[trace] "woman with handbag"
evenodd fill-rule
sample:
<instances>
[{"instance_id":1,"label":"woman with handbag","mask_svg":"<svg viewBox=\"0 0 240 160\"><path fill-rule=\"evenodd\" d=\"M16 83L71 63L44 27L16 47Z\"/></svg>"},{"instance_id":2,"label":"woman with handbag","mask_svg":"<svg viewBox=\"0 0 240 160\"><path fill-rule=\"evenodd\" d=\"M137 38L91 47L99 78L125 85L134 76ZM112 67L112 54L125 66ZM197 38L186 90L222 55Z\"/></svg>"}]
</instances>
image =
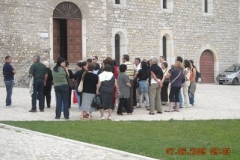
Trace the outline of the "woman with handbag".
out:
<instances>
[{"instance_id":1,"label":"woman with handbag","mask_svg":"<svg viewBox=\"0 0 240 160\"><path fill-rule=\"evenodd\" d=\"M65 63L65 59L61 57L59 57L57 61L56 65L53 69L53 73L52 71L53 77L54 86L56 97L56 115L55 119L60 119L61 115L62 104L63 102L64 113L64 117L65 119L69 119L69 85L66 77L68 76L68 72L66 68L65 69L66 64Z\"/></svg>"},{"instance_id":2,"label":"woman with handbag","mask_svg":"<svg viewBox=\"0 0 240 160\"><path fill-rule=\"evenodd\" d=\"M97 111L97 109L91 106L92 101L95 96L96 92L96 88L98 81L98 75L94 74L93 72L95 68L95 64L93 63L88 63L87 67L88 65L87 71L83 71L85 72L78 78L81 79L78 89L78 91L81 92L82 92L82 108L81 110L82 112L80 116L80 119L83 119L84 117L84 112L89 113L88 118L90 121L92 118L92 112ZM81 86L81 82L82 80L82 91L80 90L79 89Z\"/></svg>"},{"instance_id":3,"label":"woman with handbag","mask_svg":"<svg viewBox=\"0 0 240 160\"><path fill-rule=\"evenodd\" d=\"M108 119L110 120L112 119L111 115L114 108L113 100L113 96L112 91L113 93L114 88L116 81L115 83L115 78L112 72L112 66L111 66L107 64L107 65L104 66L104 68L103 72L99 74L99 78L98 85L96 92L96 94L100 95L100 100L101 98L102 105L100 108L100 120L105 119L104 114L104 109L108 109ZM118 92L119 94L119 91Z\"/></svg>"},{"instance_id":4,"label":"woman with handbag","mask_svg":"<svg viewBox=\"0 0 240 160\"><path fill-rule=\"evenodd\" d=\"M179 112L179 93L182 86L183 70L183 66L181 62L179 61L175 61L175 63L174 68L170 69L168 75L164 76L163 80L170 77L171 88L170 91L169 97L170 101L169 105L169 109L164 112L172 112L174 111ZM175 101L176 103L176 109L173 110L173 105Z\"/></svg>"}]
</instances>

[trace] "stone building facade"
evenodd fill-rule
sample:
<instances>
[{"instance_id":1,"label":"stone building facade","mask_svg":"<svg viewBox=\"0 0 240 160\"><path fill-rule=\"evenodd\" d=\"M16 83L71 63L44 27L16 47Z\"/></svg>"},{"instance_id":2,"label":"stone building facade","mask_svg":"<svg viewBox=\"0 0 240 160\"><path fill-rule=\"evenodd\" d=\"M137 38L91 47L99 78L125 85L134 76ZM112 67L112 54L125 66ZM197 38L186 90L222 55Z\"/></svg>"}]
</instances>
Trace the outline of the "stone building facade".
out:
<instances>
[{"instance_id":1,"label":"stone building facade","mask_svg":"<svg viewBox=\"0 0 240 160\"><path fill-rule=\"evenodd\" d=\"M159 56L164 54L169 64L174 63L175 57L179 55L186 59L192 59L202 74L203 81L208 82L213 82L217 74L231 64L240 62L240 53L239 51L240 41L239 37L240 1L234 0L224 1L226 0L127 0L70 0L66 1L60 0L5 0L0 2L0 54L2 61L1 68L6 55L11 55L14 61L13 65L18 71L16 83L21 83L27 75L28 68L31 64L31 56L39 54L43 60L48 60L52 63L60 55L68 59L73 63L81 59L85 59L93 55L97 55L101 60L108 56L118 60L120 64L122 54L129 54L132 59L136 57L149 59L151 55Z\"/></svg>"}]
</instances>

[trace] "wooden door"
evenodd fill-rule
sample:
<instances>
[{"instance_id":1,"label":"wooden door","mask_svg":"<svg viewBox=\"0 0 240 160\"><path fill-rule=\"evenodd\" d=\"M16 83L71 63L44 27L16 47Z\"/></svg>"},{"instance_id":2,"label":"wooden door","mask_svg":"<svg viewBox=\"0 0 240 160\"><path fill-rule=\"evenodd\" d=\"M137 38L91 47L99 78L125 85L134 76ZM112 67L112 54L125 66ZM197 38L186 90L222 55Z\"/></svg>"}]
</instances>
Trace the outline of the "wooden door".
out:
<instances>
[{"instance_id":1,"label":"wooden door","mask_svg":"<svg viewBox=\"0 0 240 160\"><path fill-rule=\"evenodd\" d=\"M57 19L53 19L53 57L55 64L58 58L59 56L60 58L60 21Z\"/></svg>"},{"instance_id":2,"label":"wooden door","mask_svg":"<svg viewBox=\"0 0 240 160\"><path fill-rule=\"evenodd\" d=\"M68 54L67 52L68 61L72 63L76 63L80 60L82 59L82 26L81 19L68 19L67 22L67 38Z\"/></svg>"},{"instance_id":3,"label":"wooden door","mask_svg":"<svg viewBox=\"0 0 240 160\"><path fill-rule=\"evenodd\" d=\"M214 59L213 55L211 51L207 51L207 50L203 52L200 59L200 66L201 78L201 82L204 83L214 83Z\"/></svg>"}]
</instances>

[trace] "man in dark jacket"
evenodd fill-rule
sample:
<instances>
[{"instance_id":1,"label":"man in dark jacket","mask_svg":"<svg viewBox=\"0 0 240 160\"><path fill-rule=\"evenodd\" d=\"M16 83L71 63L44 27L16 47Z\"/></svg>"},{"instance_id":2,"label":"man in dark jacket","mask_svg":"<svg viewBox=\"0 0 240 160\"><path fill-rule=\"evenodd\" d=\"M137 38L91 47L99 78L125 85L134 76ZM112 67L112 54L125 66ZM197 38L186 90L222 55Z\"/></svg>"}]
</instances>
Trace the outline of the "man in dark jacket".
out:
<instances>
[{"instance_id":1,"label":"man in dark jacket","mask_svg":"<svg viewBox=\"0 0 240 160\"><path fill-rule=\"evenodd\" d=\"M6 56L5 59L5 63L3 67L3 71L4 81L6 88L7 93L6 100L6 107L13 107L12 105L12 101L11 99L12 93L14 82L14 74L16 74L16 70L11 66L12 60L11 56Z\"/></svg>"},{"instance_id":2,"label":"man in dark jacket","mask_svg":"<svg viewBox=\"0 0 240 160\"><path fill-rule=\"evenodd\" d=\"M33 83L33 87L32 102L32 106L31 110L28 111L31 112L36 112L36 105L37 93L39 97L39 106L40 112L44 112L44 87L46 84L47 79L48 75L47 73L46 66L44 64L40 63L40 57L38 56L34 56L33 58L33 62L34 62L31 66L29 71L29 75L31 78L32 76L34 80Z\"/></svg>"}]
</instances>

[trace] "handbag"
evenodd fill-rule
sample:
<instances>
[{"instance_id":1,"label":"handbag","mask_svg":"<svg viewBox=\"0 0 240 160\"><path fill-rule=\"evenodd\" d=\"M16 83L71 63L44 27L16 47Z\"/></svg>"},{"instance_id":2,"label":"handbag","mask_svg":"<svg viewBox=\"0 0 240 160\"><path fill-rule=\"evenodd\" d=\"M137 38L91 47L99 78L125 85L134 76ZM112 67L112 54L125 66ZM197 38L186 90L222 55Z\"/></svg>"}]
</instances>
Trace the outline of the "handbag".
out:
<instances>
[{"instance_id":1,"label":"handbag","mask_svg":"<svg viewBox=\"0 0 240 160\"><path fill-rule=\"evenodd\" d=\"M84 77L87 71L85 71L82 76L80 83L78 87L78 92L82 92L83 91L83 87Z\"/></svg>"},{"instance_id":2,"label":"handbag","mask_svg":"<svg viewBox=\"0 0 240 160\"><path fill-rule=\"evenodd\" d=\"M91 104L91 107L98 109L100 109L102 105L101 100L99 95L95 95L95 98L94 96Z\"/></svg>"},{"instance_id":3,"label":"handbag","mask_svg":"<svg viewBox=\"0 0 240 160\"><path fill-rule=\"evenodd\" d=\"M70 79L65 68L64 69L66 74L66 78L69 86L72 90L75 86L74 82Z\"/></svg>"}]
</instances>

